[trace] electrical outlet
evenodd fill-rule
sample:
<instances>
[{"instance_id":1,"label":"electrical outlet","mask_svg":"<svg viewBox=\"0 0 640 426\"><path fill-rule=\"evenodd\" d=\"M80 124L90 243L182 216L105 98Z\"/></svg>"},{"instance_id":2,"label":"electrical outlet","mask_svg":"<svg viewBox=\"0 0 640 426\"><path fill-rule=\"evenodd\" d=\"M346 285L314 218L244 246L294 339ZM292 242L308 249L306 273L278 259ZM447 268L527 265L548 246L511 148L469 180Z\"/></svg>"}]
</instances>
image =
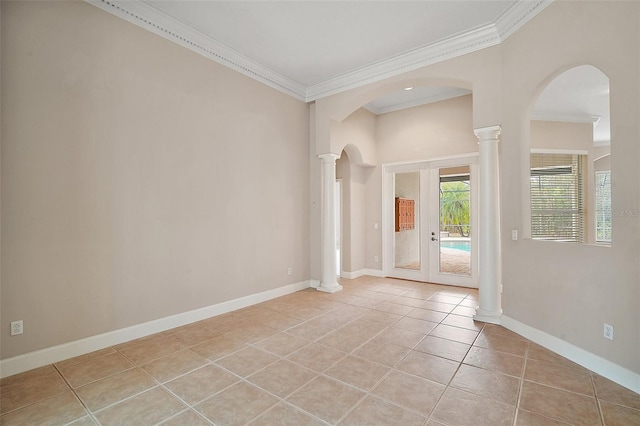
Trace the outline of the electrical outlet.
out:
<instances>
[{"instance_id":1,"label":"electrical outlet","mask_svg":"<svg viewBox=\"0 0 640 426\"><path fill-rule=\"evenodd\" d=\"M379 262L379 258L378 256L374 256L374 262L378 263Z\"/></svg>"},{"instance_id":2,"label":"electrical outlet","mask_svg":"<svg viewBox=\"0 0 640 426\"><path fill-rule=\"evenodd\" d=\"M19 335L23 334L23 322L24 321L21 320L17 321L11 322L11 336Z\"/></svg>"},{"instance_id":3,"label":"electrical outlet","mask_svg":"<svg viewBox=\"0 0 640 426\"><path fill-rule=\"evenodd\" d=\"M604 332L603 334L604 338L614 341L614 327L611 325L605 323L604 326Z\"/></svg>"},{"instance_id":4,"label":"electrical outlet","mask_svg":"<svg viewBox=\"0 0 640 426\"><path fill-rule=\"evenodd\" d=\"M292 275L292 269L290 266L287 271L288 275Z\"/></svg>"}]
</instances>

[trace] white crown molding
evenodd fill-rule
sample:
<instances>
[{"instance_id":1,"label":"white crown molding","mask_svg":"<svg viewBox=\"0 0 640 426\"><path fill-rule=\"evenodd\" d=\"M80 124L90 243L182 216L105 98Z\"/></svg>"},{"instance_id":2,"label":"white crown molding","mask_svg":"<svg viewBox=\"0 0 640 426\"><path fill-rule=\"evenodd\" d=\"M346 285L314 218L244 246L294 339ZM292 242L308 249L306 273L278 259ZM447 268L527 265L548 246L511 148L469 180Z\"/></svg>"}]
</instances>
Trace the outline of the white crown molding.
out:
<instances>
[{"instance_id":1,"label":"white crown molding","mask_svg":"<svg viewBox=\"0 0 640 426\"><path fill-rule=\"evenodd\" d=\"M495 25L491 24L418 49L407 52L342 75L319 84L307 87L307 100L315 100L358 87L369 84L427 66L493 46L497 45L501 42Z\"/></svg>"},{"instance_id":2,"label":"white crown molding","mask_svg":"<svg viewBox=\"0 0 640 426\"><path fill-rule=\"evenodd\" d=\"M595 127L601 118L600 116L585 114L558 114L543 112L535 112L535 110L532 114L531 119L535 121L551 121L556 122L579 123L587 123L591 124Z\"/></svg>"},{"instance_id":3,"label":"white crown molding","mask_svg":"<svg viewBox=\"0 0 640 426\"><path fill-rule=\"evenodd\" d=\"M550 4L554 0L538 0L536 1L519 1L509 8L493 23L441 41L370 65L324 82L307 87L307 101L315 100L420 68L500 44Z\"/></svg>"},{"instance_id":4,"label":"white crown molding","mask_svg":"<svg viewBox=\"0 0 640 426\"><path fill-rule=\"evenodd\" d=\"M140 1L106 0L85 0L85 1L132 23L180 45L194 52L204 56L299 100L306 101L306 90L304 86L292 80L287 78L196 30L150 5Z\"/></svg>"},{"instance_id":5,"label":"white crown molding","mask_svg":"<svg viewBox=\"0 0 640 426\"><path fill-rule=\"evenodd\" d=\"M509 8L500 16L494 21L502 43L510 36L553 2L553 0L537 0L535 1L525 0L523 1L519 1Z\"/></svg>"},{"instance_id":6,"label":"white crown molding","mask_svg":"<svg viewBox=\"0 0 640 426\"><path fill-rule=\"evenodd\" d=\"M306 87L284 76L224 45L168 15L149 4L141 1L111 0L84 0L87 2L204 56L297 99L308 102L378 81L430 65L500 44L550 4L554 0L519 1L502 14L495 22L459 35L386 59L320 83Z\"/></svg>"}]
</instances>

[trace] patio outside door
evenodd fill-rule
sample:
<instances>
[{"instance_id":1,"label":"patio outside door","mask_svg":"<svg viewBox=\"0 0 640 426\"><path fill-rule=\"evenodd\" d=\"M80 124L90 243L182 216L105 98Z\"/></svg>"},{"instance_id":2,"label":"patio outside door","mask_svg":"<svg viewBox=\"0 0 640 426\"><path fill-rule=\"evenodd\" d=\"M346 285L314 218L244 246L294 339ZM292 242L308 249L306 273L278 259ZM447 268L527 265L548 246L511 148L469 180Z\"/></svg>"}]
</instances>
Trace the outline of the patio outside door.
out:
<instances>
[{"instance_id":1,"label":"patio outside door","mask_svg":"<svg viewBox=\"0 0 640 426\"><path fill-rule=\"evenodd\" d=\"M477 156L470 158L434 161L397 165L384 165L383 184L384 200L383 243L385 247L384 271L386 276L420 281L469 287L477 287L477 200L476 196Z\"/></svg>"}]
</instances>

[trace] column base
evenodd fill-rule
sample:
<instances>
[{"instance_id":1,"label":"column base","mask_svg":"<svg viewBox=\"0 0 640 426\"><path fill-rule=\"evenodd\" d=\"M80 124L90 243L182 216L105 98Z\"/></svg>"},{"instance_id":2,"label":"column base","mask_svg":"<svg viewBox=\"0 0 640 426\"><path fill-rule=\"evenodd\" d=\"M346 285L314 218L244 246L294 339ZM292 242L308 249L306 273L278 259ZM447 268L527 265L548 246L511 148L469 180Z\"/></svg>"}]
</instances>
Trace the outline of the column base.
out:
<instances>
[{"instance_id":1,"label":"column base","mask_svg":"<svg viewBox=\"0 0 640 426\"><path fill-rule=\"evenodd\" d=\"M335 293L342 290L343 288L342 286L336 283L327 285L328 284L322 283L315 290L320 291L328 293Z\"/></svg>"},{"instance_id":2,"label":"column base","mask_svg":"<svg viewBox=\"0 0 640 426\"><path fill-rule=\"evenodd\" d=\"M478 307L475 314L473 318L476 321L494 324L501 324L501 320L502 310L497 311L495 312L483 310Z\"/></svg>"}]
</instances>

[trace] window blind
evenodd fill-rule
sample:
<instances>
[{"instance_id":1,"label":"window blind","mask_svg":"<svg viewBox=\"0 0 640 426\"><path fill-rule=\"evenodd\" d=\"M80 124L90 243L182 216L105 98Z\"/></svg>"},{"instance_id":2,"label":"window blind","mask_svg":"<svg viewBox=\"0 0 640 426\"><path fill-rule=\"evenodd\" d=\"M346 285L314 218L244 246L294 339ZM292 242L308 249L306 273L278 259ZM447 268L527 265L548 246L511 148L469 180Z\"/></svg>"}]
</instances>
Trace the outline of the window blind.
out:
<instances>
[{"instance_id":1,"label":"window blind","mask_svg":"<svg viewBox=\"0 0 640 426\"><path fill-rule=\"evenodd\" d=\"M601 171L595 173L595 203L596 225L596 242L605 243L611 243L611 232L612 228L611 223L611 171Z\"/></svg>"},{"instance_id":2,"label":"window blind","mask_svg":"<svg viewBox=\"0 0 640 426\"><path fill-rule=\"evenodd\" d=\"M584 205L583 182L584 156L573 154L560 154L532 153L530 182L531 192L531 218L532 238L547 240L577 242L584 242Z\"/></svg>"}]
</instances>

